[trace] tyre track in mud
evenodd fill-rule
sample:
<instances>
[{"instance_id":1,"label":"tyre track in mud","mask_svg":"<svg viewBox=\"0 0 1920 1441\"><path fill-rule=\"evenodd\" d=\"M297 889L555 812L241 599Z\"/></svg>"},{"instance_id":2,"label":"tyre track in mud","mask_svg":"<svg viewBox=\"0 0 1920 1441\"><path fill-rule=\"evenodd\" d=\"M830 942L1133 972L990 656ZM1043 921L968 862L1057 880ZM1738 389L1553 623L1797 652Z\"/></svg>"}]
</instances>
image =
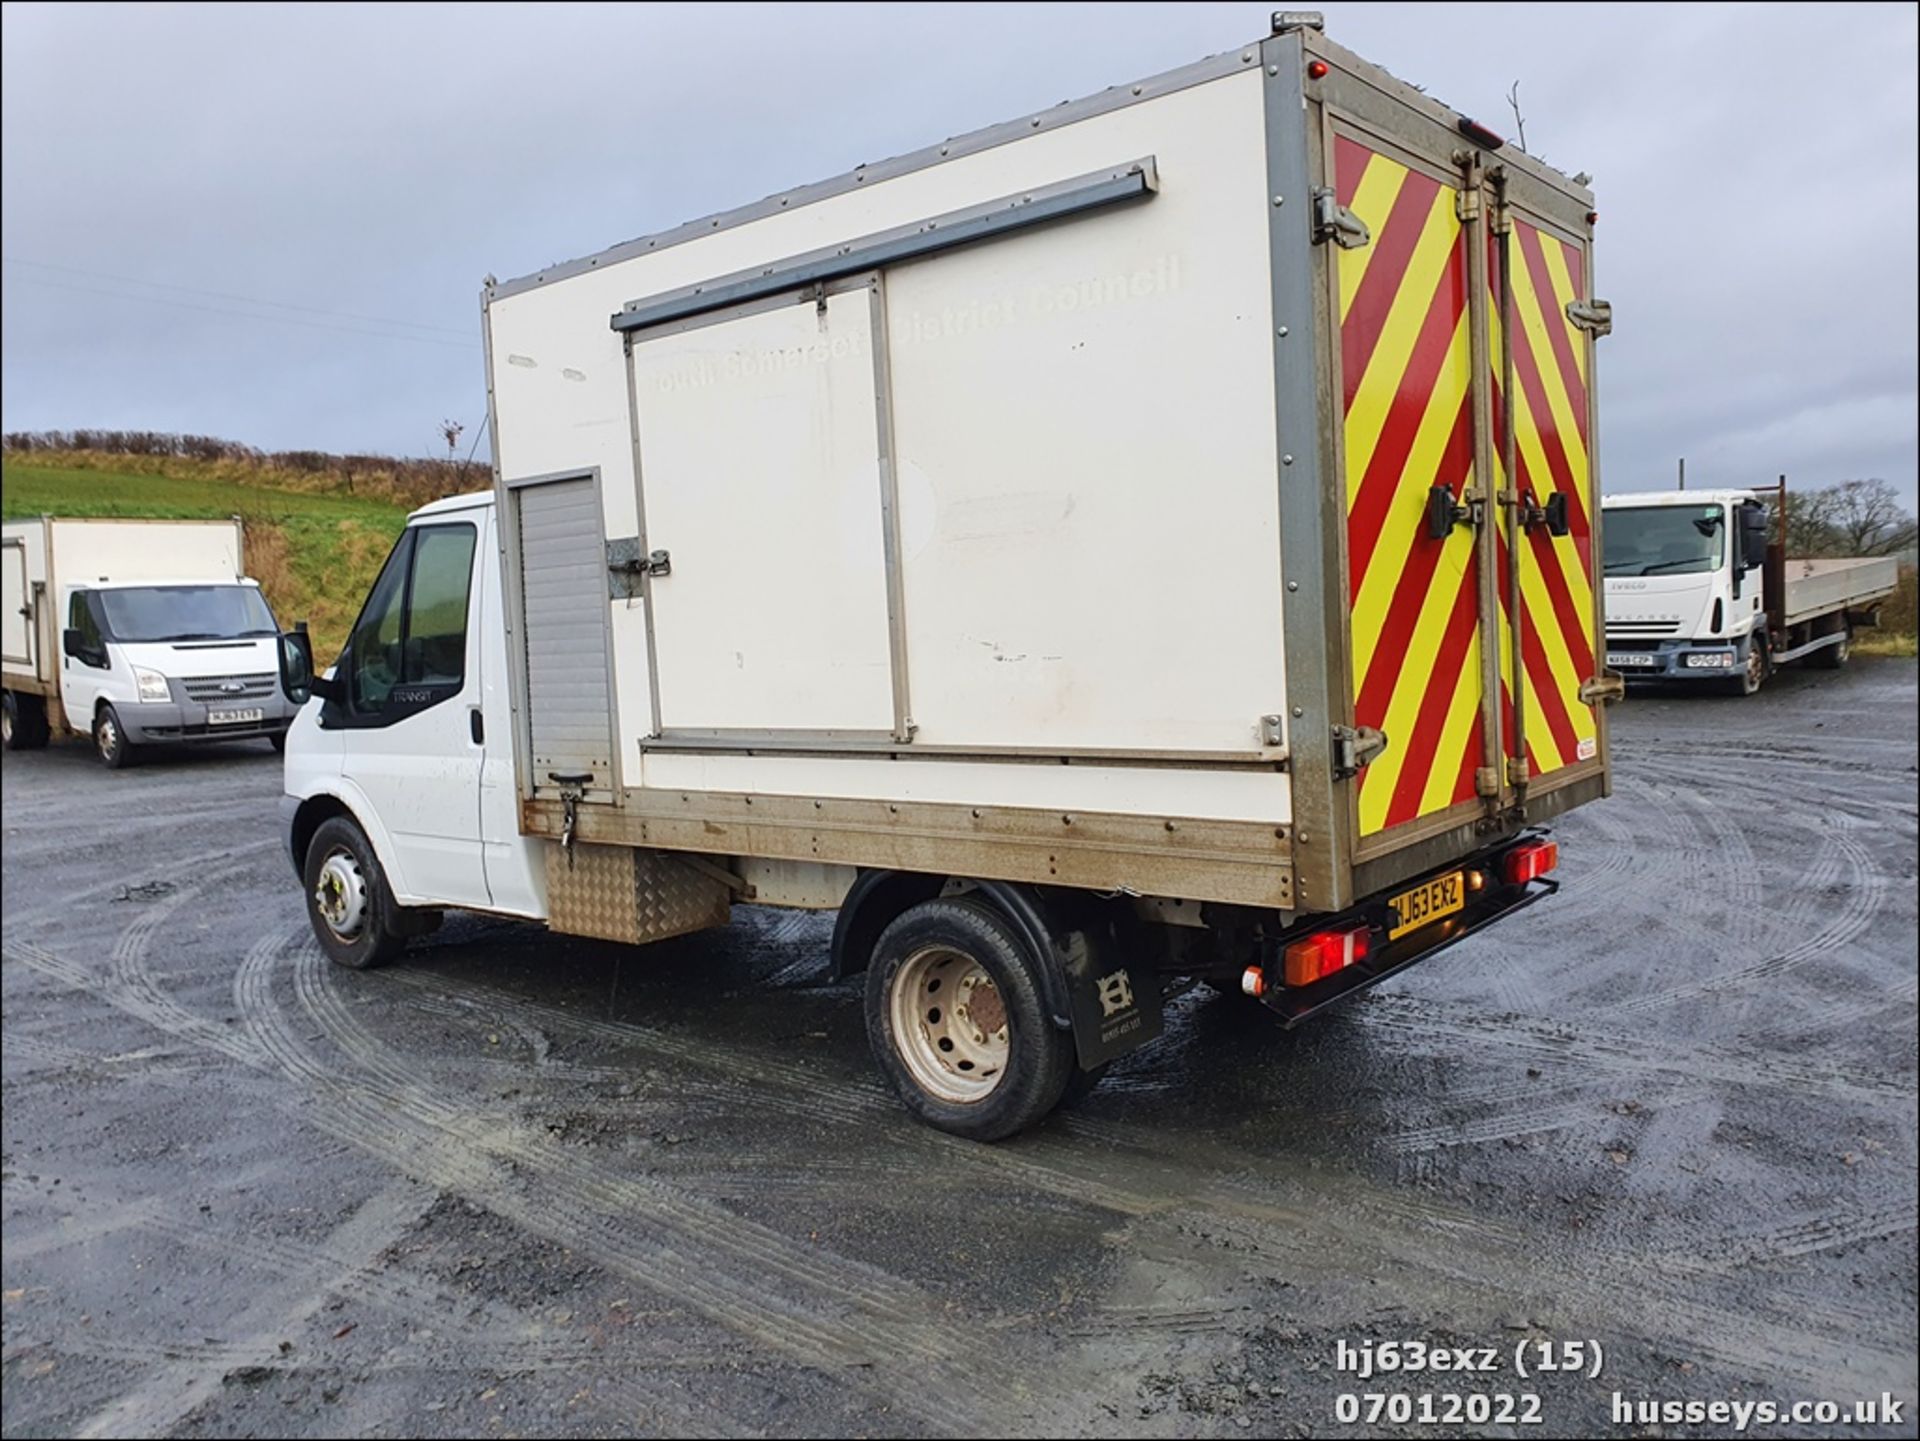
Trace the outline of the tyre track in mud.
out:
<instances>
[{"instance_id":1,"label":"tyre track in mud","mask_svg":"<svg viewBox=\"0 0 1920 1441\"><path fill-rule=\"evenodd\" d=\"M1198 1218L1210 1234L1239 1236L1253 1245L1233 1255L1240 1268L1291 1284L1333 1255L1337 1270L1356 1264L1395 1269L1397 1284L1447 1305L1463 1286L1493 1300L1507 1294L1513 1281L1505 1258L1525 1245L1518 1231L1407 1193L1370 1191L1352 1177L1329 1178L1323 1195L1272 1197L1270 1180L1248 1170L1245 1155L1226 1146L1144 1134L1139 1128L1093 1121L1068 1113L1056 1122L1077 1139L1101 1142L1107 1162L1122 1161L1128 1181L1107 1183L1110 1210L1131 1190L1136 1204L1116 1207L1133 1216L1128 1229L1143 1243L1190 1255L1199 1243L1182 1228ZM1555 1308L1576 1301L1615 1315L1649 1339L1671 1336L1664 1323L1676 1308L1686 1307L1685 1274L1657 1259L1599 1251L1587 1258L1605 1283L1589 1280L1589 1271L1542 1266L1536 1285ZM1745 1334L1702 1344L1702 1353L1763 1373L1801 1374L1811 1385L1838 1363L1840 1348L1787 1322L1748 1327ZM573 1026L651 1049L647 1028L583 1016L529 1001L526 1006L557 1029ZM750 1068L764 1083L778 1079L822 1100L840 1088L810 1071L755 1060ZM1216 1174L1198 1176L1170 1165L1180 1192L1141 1194L1139 1181L1168 1163L1170 1151L1187 1163L1211 1154ZM1007 1151L955 1143L984 1169L1000 1172ZM1018 1169L1020 1183L1047 1189L1047 1161L1021 1159ZM697 1063L712 1065L712 1049L673 1037L665 1045ZM518 1005L515 999L483 987L496 1007ZM1855 1354L1891 1366L1892 1357L1869 1350ZM946 1140L934 1134L912 1130L905 1139ZM1069 1153L1076 1166L1087 1160L1084 1150ZM1242 1308L1229 1305L1218 1312L1224 1318ZM1060 1171L1076 1190L1081 1178ZM771 1103L774 1092L761 1091L762 1104ZM1695 1320L1719 1314L1702 1308ZM430 983L414 975L403 983Z\"/></svg>"},{"instance_id":2,"label":"tyre track in mud","mask_svg":"<svg viewBox=\"0 0 1920 1441\"><path fill-rule=\"evenodd\" d=\"M1497 1248L1512 1241L1488 1237L1470 1220L1455 1228L1440 1227L1438 1233L1454 1237L1444 1252L1448 1264L1438 1264L1431 1230L1419 1236L1412 1255L1392 1258L1406 1263L1405 1290L1430 1294L1436 1304L1450 1304L1449 1286L1462 1284L1491 1297L1505 1296L1511 1284ZM1812 1383L1841 1362L1821 1339L1784 1325L1760 1328L1752 1341L1715 1341L1698 1348L1726 1362L1761 1371L1805 1376ZM397 1143L390 1113L377 1108L362 1120L382 1134L369 1138L348 1128L342 1137L360 1149L386 1155L404 1170L426 1170L447 1189L467 1188L484 1193L496 1187L498 1168L449 1163L422 1165L422 1155L411 1145ZM1641 1284L1632 1289L1646 1316L1670 1319L1676 1309L1691 1309L1663 1283L1657 1269L1608 1257L1601 1267L1614 1278L1641 1272ZM1558 1307L1585 1300L1603 1314L1618 1307L1622 1295L1615 1286L1597 1290L1578 1276L1541 1281L1542 1294ZM254 948L235 983L250 975L256 984L266 980L265 962L287 942L284 933ZM1258 1222L1225 1215L1212 1221L1213 1226L1241 1227L1255 1240L1271 1244L1279 1216L1269 1212ZM1294 1280L1292 1260L1269 1255L1235 1259L1278 1279ZM546 1234L540 1200L518 1208L493 1208L538 1234ZM1186 1253L1194 1243L1163 1224L1168 1218L1156 1215L1142 1219L1165 1242ZM1867 1361L1885 1370L1898 1359L1855 1350L1849 1365ZM333 1088L334 1078L324 1071L308 1072L300 1067L313 1083L305 1088L311 1097L317 1087ZM1656 1319L1631 1324L1649 1339L1670 1333ZM1695 1318L1700 1325L1725 1325L1724 1313L1702 1309ZM1359 1238L1342 1228L1347 1252L1359 1251ZM277 1025L284 1042L297 1046L290 1029ZM326 1117L313 1115L309 1105L307 1118L325 1127ZM84 976L80 967L67 966L69 975ZM1470 1241L1475 1243L1472 1257L1462 1254ZM153 1017L143 1005L138 1012L152 1023ZM159 1020L179 1023L176 1015L163 1015ZM1359 1220L1359 1212L1349 1210L1347 1220ZM638 1277L645 1285L650 1272Z\"/></svg>"},{"instance_id":3,"label":"tyre track in mud","mask_svg":"<svg viewBox=\"0 0 1920 1441\"><path fill-rule=\"evenodd\" d=\"M36 945L7 945L7 954L76 989L87 992L163 1032L221 1052L255 1071L299 1079L276 1061L268 1048L231 1036L175 1004L153 1004L151 986L138 984L124 995L84 967ZM343 1125L316 1109L314 1102L339 1097L341 1088L329 1083L318 1096L310 1086L304 1094L286 1098L297 1118L335 1136L357 1150L387 1160L406 1175L453 1173L478 1184L469 1189L484 1192L488 1168L461 1155L441 1166L433 1166L433 1142L443 1139L443 1132L405 1138L394 1134L391 1115L382 1112L375 1096L370 1106L363 1097L355 1115L361 1126ZM676 1382L672 1390L642 1386L630 1378L599 1387L602 1396L626 1397L627 1414L669 1417L677 1435L729 1435L736 1429L716 1419L700 1399L683 1393L686 1387ZM264 950L281 951L286 936L283 932L256 946L247 960ZM538 1210L537 1203L523 1208L519 1223L538 1234L541 1228L526 1223ZM130 961L137 965L141 950L137 941L124 948ZM471 1337L457 1333L449 1364ZM124 1357L131 1362L149 1361L135 1344ZM275 1038L296 1047L290 1031L278 1027ZM114 1420L111 1430L124 1429L124 1421ZM394 1144L380 1144L383 1130ZM247 974L245 961L235 983ZM324 1071L309 1072L331 1082Z\"/></svg>"},{"instance_id":4,"label":"tyre track in mud","mask_svg":"<svg viewBox=\"0 0 1920 1441\"><path fill-rule=\"evenodd\" d=\"M1455 1004L1398 994L1382 995L1368 1013L1369 1023L1412 1041L1483 1043L1490 1039L1519 1054L1589 1066L1599 1071L1633 1075L1668 1075L1771 1090L1809 1092L1869 1107L1883 1106L1889 1099L1913 1103L1918 1093L1913 1078L1871 1074L1787 1058L1707 1053L1682 1041L1609 1033L1539 1017L1495 1017Z\"/></svg>"},{"instance_id":5,"label":"tyre track in mud","mask_svg":"<svg viewBox=\"0 0 1920 1441\"><path fill-rule=\"evenodd\" d=\"M1829 913L1819 931L1785 950L1761 960L1713 974L1608 1008L1610 1014L1630 1015L1663 1010L1688 1000L1742 991L1812 961L1858 937L1879 913L1889 887L1864 844L1837 827L1823 835L1839 856L1828 872L1824 854L1809 874L1808 892L1823 891L1845 875L1851 876L1846 899L1838 913Z\"/></svg>"},{"instance_id":6,"label":"tyre track in mud","mask_svg":"<svg viewBox=\"0 0 1920 1441\"><path fill-rule=\"evenodd\" d=\"M374 1073L387 1084L385 1093L340 1080L307 1051L269 995L271 963L288 949L284 934L255 945L235 977L235 998L245 1022L274 1063L326 1108L315 1122L574 1251L766 1348L867 1391L935 1426L985 1430L1010 1422L1059 1429L1078 1424L1081 1412L1058 1397L991 1408L972 1368L1018 1376L1027 1357L970 1346L968 1366L954 1366L950 1356L955 1318L943 1303L887 1272L824 1253L727 1210L647 1179L612 1174L520 1127L451 1114L421 1071L389 1056ZM326 1005L326 987L312 978L324 959L310 943L295 949L295 991L317 1021L356 1028L353 1018ZM354 1044L364 1061L372 1047L363 1039Z\"/></svg>"}]
</instances>

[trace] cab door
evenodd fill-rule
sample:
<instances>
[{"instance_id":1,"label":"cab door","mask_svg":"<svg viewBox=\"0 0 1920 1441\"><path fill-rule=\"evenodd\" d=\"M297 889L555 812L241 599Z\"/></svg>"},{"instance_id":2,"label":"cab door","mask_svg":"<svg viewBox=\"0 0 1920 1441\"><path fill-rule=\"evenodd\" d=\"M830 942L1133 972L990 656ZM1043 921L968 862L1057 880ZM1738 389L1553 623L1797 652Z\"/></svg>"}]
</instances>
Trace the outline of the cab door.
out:
<instances>
[{"instance_id":1,"label":"cab door","mask_svg":"<svg viewBox=\"0 0 1920 1441\"><path fill-rule=\"evenodd\" d=\"M479 631L480 527L485 516L453 514L412 526L403 534L369 596L338 668L344 694L326 704L321 724L344 729L343 774L364 799L369 833L387 838L382 857L396 896L415 904L487 907L490 903L483 856L481 808L485 740Z\"/></svg>"}]
</instances>

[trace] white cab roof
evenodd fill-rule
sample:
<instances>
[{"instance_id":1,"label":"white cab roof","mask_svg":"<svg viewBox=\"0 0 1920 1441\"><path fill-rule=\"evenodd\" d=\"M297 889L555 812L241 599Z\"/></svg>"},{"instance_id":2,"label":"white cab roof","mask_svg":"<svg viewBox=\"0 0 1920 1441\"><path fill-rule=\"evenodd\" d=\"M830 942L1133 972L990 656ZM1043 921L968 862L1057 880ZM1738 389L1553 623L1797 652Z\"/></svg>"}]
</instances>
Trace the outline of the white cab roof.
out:
<instances>
[{"instance_id":1,"label":"white cab roof","mask_svg":"<svg viewBox=\"0 0 1920 1441\"><path fill-rule=\"evenodd\" d=\"M1636 492L1606 495L1602 501L1603 509L1660 506L1702 506L1714 504L1735 504L1758 499L1751 490L1710 489L1680 491Z\"/></svg>"},{"instance_id":2,"label":"white cab roof","mask_svg":"<svg viewBox=\"0 0 1920 1441\"><path fill-rule=\"evenodd\" d=\"M409 523L424 518L451 512L488 507L494 504L494 493L490 490L467 493L439 499L417 509L409 515Z\"/></svg>"}]
</instances>

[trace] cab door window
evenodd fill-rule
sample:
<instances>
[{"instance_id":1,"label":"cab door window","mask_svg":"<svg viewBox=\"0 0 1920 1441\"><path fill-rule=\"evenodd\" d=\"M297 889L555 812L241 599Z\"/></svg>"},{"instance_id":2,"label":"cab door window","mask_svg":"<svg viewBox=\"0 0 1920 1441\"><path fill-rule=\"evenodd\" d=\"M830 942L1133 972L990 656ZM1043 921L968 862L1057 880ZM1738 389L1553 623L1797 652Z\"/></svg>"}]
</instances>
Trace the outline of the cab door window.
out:
<instances>
[{"instance_id":1,"label":"cab door window","mask_svg":"<svg viewBox=\"0 0 1920 1441\"><path fill-rule=\"evenodd\" d=\"M348 645L348 724L383 726L458 694L464 684L468 606L476 530L469 524L412 527L396 546L366 602Z\"/></svg>"},{"instance_id":2,"label":"cab door window","mask_svg":"<svg viewBox=\"0 0 1920 1441\"><path fill-rule=\"evenodd\" d=\"M107 666L104 634L95 610L91 593L86 591L75 591L70 594L67 628L79 632L82 663L99 668Z\"/></svg>"}]
</instances>

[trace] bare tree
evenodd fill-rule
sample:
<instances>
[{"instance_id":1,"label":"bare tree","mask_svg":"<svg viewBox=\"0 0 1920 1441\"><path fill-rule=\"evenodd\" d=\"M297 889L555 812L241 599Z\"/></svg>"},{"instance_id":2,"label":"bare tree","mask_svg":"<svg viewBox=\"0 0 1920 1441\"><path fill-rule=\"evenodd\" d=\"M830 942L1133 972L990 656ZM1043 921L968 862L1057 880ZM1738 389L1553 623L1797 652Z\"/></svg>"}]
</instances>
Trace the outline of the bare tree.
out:
<instances>
[{"instance_id":1,"label":"bare tree","mask_svg":"<svg viewBox=\"0 0 1920 1441\"><path fill-rule=\"evenodd\" d=\"M1805 491L1789 490L1786 497L1785 541L1787 556L1806 558L1837 554L1839 544L1830 518L1833 494L1831 488Z\"/></svg>"},{"instance_id":2,"label":"bare tree","mask_svg":"<svg viewBox=\"0 0 1920 1441\"><path fill-rule=\"evenodd\" d=\"M1846 555L1890 555L1913 547L1916 537L1916 522L1905 509L1893 487L1881 478L1843 481L1826 492L1831 497L1829 520Z\"/></svg>"},{"instance_id":3,"label":"bare tree","mask_svg":"<svg viewBox=\"0 0 1920 1441\"><path fill-rule=\"evenodd\" d=\"M1524 119L1518 96L1520 83L1516 78L1507 94L1508 101L1513 113L1517 132L1517 144L1522 153L1528 153L1526 141Z\"/></svg>"}]
</instances>

